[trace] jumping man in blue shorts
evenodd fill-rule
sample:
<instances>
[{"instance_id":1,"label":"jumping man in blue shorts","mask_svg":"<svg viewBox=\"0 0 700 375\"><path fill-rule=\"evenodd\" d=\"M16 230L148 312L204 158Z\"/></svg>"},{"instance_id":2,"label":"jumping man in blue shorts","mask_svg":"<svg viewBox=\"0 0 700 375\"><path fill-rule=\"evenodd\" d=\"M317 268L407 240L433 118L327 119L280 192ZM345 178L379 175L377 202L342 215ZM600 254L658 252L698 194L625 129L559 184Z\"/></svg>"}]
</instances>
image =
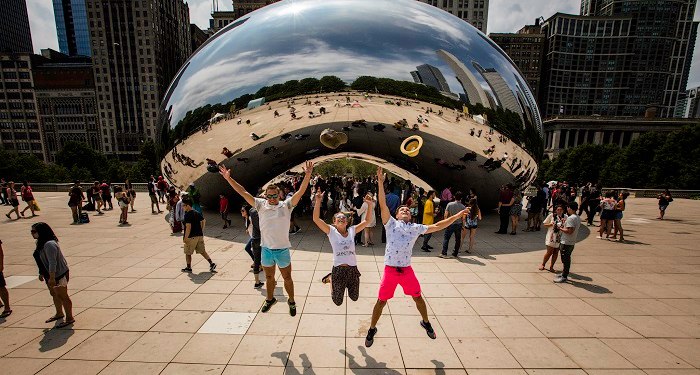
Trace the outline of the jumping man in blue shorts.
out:
<instances>
[{"instance_id":1,"label":"jumping man in blue shorts","mask_svg":"<svg viewBox=\"0 0 700 375\"><path fill-rule=\"evenodd\" d=\"M267 282L266 287L267 297L261 309L263 313L268 311L277 301L273 294L276 285L275 276L275 264L278 268L284 280L284 287L288 295L289 312L291 316L296 316L296 305L294 299L294 285L291 275L292 269L289 249L291 245L289 238L289 227L292 211L299 202L309 184L313 168L313 162L307 162L304 168L305 176L300 187L294 195L283 200L281 189L273 184L267 186L264 193L265 198L255 198L230 176L230 170L220 165L220 173L234 189L244 200L258 211L261 236L261 264L265 272Z\"/></svg>"}]
</instances>

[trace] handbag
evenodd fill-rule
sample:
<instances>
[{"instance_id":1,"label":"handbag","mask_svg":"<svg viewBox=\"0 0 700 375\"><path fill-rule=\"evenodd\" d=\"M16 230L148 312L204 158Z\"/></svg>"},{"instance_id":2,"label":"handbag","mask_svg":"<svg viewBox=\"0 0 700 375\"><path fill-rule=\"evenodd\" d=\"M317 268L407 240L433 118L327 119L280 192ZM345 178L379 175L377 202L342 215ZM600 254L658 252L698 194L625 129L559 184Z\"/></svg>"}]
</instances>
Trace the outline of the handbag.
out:
<instances>
[{"instance_id":1,"label":"handbag","mask_svg":"<svg viewBox=\"0 0 700 375\"><path fill-rule=\"evenodd\" d=\"M31 207L32 207L33 211L39 211L41 210L36 200L32 200L30 203Z\"/></svg>"}]
</instances>

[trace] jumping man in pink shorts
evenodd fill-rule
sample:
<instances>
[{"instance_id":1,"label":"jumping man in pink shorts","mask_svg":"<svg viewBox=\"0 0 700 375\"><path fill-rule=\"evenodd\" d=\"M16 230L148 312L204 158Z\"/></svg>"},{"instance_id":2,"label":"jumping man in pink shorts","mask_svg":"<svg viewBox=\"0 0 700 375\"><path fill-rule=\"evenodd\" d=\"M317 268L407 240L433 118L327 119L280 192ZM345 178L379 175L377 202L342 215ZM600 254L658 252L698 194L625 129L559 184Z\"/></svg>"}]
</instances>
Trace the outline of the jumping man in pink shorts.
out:
<instances>
[{"instance_id":1,"label":"jumping man in pink shorts","mask_svg":"<svg viewBox=\"0 0 700 375\"><path fill-rule=\"evenodd\" d=\"M396 219L392 217L387 205L383 183L385 178L382 168L378 168L377 172L378 182L378 200L381 211L381 216L386 232L385 266L378 294L378 299L374 307L370 327L366 337L365 346L370 347L373 343L374 337L377 332L376 325L388 300L392 298L397 286L401 285L405 294L413 297L417 308L422 317L420 324L426 331L427 335L432 339L437 338L428 318L426 304L422 297L420 285L411 266L412 249L418 237L422 234L432 233L444 229L467 213L466 209L453 216L431 225L416 224L411 222L411 215L409 207L404 205L399 206L396 213Z\"/></svg>"}]
</instances>

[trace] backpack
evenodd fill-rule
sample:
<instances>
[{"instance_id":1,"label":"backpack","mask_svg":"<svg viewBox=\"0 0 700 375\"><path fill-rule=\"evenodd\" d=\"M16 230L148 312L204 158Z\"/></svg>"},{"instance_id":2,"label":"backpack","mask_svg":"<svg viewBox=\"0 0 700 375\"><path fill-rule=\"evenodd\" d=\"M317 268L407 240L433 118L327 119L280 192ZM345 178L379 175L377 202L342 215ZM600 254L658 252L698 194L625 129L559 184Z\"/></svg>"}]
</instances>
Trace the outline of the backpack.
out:
<instances>
[{"instance_id":1,"label":"backpack","mask_svg":"<svg viewBox=\"0 0 700 375\"><path fill-rule=\"evenodd\" d=\"M90 222L89 215L85 212L81 212L79 220L80 223L88 223Z\"/></svg>"}]
</instances>

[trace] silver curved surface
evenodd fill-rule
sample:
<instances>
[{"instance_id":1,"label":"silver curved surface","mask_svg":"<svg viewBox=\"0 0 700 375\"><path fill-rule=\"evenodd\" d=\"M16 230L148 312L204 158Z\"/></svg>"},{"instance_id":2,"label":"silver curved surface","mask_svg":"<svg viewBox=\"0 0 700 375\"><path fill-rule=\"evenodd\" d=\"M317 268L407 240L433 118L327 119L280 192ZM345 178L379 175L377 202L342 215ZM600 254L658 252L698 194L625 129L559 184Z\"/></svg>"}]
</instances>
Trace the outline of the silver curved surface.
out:
<instances>
[{"instance_id":1,"label":"silver curved surface","mask_svg":"<svg viewBox=\"0 0 700 375\"><path fill-rule=\"evenodd\" d=\"M514 181L523 185L535 178L542 149L542 123L533 97L520 73L503 51L476 29L453 15L423 3L411 0L381 0L348 2L344 0L286 0L253 12L217 33L191 57L178 74L165 96L159 118L159 132L164 174L177 186L184 187L193 182L199 184L205 202L214 200L221 191L230 191L218 175L206 171L207 159L233 167L233 175L249 189L256 189L269 180L308 159L351 153L371 155L420 177L435 188L450 185L462 188L474 187L480 190L484 206L493 201L498 185ZM320 132L328 128L346 133L349 141L336 149L325 148L319 141ZM399 151L403 139L412 134L422 135L425 144L416 158L410 158ZM509 159L505 165L490 172L480 166L489 156L482 152L492 144L496 145L495 157L508 151ZM418 126L419 130L395 130L391 125L404 118L411 128L420 114L427 121ZM487 124L481 124L471 116L478 113L487 113ZM471 150L477 153L476 161L458 160ZM300 118L291 120L288 105L294 106ZM220 154L224 146L236 154L230 158ZM310 118L309 111L318 114L321 107L327 109L325 114ZM517 156L519 163L521 168L510 168L509 164ZM482 137L470 136L471 128L482 131ZM511 139L503 144L497 138L502 134ZM365 125L353 126L352 121L365 120ZM495 129L490 142L486 137L490 128ZM344 106L347 96L356 105ZM251 132L262 137L254 141L250 136ZM428 106L435 112L425 114ZM471 115L463 114L465 106ZM388 104L402 101L404 105ZM255 107L263 99L265 104Z\"/></svg>"}]
</instances>

